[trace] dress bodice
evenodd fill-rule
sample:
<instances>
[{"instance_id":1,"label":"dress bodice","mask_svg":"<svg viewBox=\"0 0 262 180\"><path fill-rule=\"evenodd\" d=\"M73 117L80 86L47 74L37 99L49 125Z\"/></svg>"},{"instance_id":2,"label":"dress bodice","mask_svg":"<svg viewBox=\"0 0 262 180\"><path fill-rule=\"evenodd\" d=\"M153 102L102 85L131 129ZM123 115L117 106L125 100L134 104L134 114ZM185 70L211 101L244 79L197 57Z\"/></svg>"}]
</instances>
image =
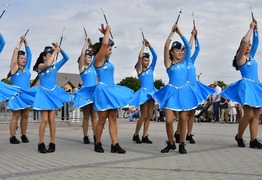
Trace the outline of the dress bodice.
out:
<instances>
[{"instance_id":1,"label":"dress bodice","mask_svg":"<svg viewBox=\"0 0 262 180\"><path fill-rule=\"evenodd\" d=\"M169 84L170 84L177 87L183 86L184 84L187 80L187 67L184 61L182 61L180 62L172 65L167 69L167 73L169 77Z\"/></svg>"},{"instance_id":2,"label":"dress bodice","mask_svg":"<svg viewBox=\"0 0 262 180\"><path fill-rule=\"evenodd\" d=\"M55 65L53 65L51 66L40 73L39 74L40 86L45 87L43 88L49 89L49 90L54 88L56 85L56 78L58 70L56 69Z\"/></svg>"},{"instance_id":3,"label":"dress bodice","mask_svg":"<svg viewBox=\"0 0 262 180\"><path fill-rule=\"evenodd\" d=\"M31 74L30 69L32 56L31 51L29 47L30 46L26 46L26 63L23 69L18 69L15 73L11 75L12 84L16 86L20 87L24 89L26 89L30 88L30 82Z\"/></svg>"},{"instance_id":4,"label":"dress bodice","mask_svg":"<svg viewBox=\"0 0 262 180\"><path fill-rule=\"evenodd\" d=\"M18 71L11 76L13 86L14 85L20 87L24 89L26 89L30 88L30 80L31 74L29 70L30 69L22 69L24 70L18 69Z\"/></svg>"},{"instance_id":5,"label":"dress bodice","mask_svg":"<svg viewBox=\"0 0 262 180\"><path fill-rule=\"evenodd\" d=\"M148 90L152 90L154 87L154 79L153 72L152 68L149 67L148 69L144 70L140 73L138 77L140 81L141 85L142 88L146 88Z\"/></svg>"},{"instance_id":6,"label":"dress bodice","mask_svg":"<svg viewBox=\"0 0 262 180\"><path fill-rule=\"evenodd\" d=\"M95 68L97 75L99 83L101 83L107 85L111 87L114 87L115 83L114 82L114 68L113 64L112 64L108 61L106 60L104 64L100 67L95 67Z\"/></svg>"},{"instance_id":7,"label":"dress bodice","mask_svg":"<svg viewBox=\"0 0 262 180\"><path fill-rule=\"evenodd\" d=\"M40 86L46 89L51 90L56 87L56 79L58 71L64 64L68 61L69 57L62 49L61 53L63 57L63 59L56 63L52 65L46 69L41 72L38 73L39 78L40 82Z\"/></svg>"},{"instance_id":8,"label":"dress bodice","mask_svg":"<svg viewBox=\"0 0 262 180\"><path fill-rule=\"evenodd\" d=\"M151 47L150 46L150 50L152 54L153 58L152 57L152 62L149 67L141 72L138 76L139 79L141 84L141 87L146 89L149 90L155 89L154 88L154 70L156 65L157 59L157 55L153 48Z\"/></svg>"},{"instance_id":9,"label":"dress bodice","mask_svg":"<svg viewBox=\"0 0 262 180\"><path fill-rule=\"evenodd\" d=\"M82 85L86 87L88 87L92 86L96 84L96 72L94 68L93 64L90 64L90 66L86 68L85 69L84 71L80 73L80 74L82 81Z\"/></svg>"},{"instance_id":10,"label":"dress bodice","mask_svg":"<svg viewBox=\"0 0 262 180\"><path fill-rule=\"evenodd\" d=\"M244 78L252 80L256 82L259 82L258 73L258 66L257 62L253 59L249 60L247 60L246 63L241 66L240 67L239 69L241 73L242 78Z\"/></svg>"},{"instance_id":11,"label":"dress bodice","mask_svg":"<svg viewBox=\"0 0 262 180\"><path fill-rule=\"evenodd\" d=\"M194 84L196 84L196 80L197 82L196 77L196 69L194 65L195 64L189 63L188 68L188 81Z\"/></svg>"}]
</instances>

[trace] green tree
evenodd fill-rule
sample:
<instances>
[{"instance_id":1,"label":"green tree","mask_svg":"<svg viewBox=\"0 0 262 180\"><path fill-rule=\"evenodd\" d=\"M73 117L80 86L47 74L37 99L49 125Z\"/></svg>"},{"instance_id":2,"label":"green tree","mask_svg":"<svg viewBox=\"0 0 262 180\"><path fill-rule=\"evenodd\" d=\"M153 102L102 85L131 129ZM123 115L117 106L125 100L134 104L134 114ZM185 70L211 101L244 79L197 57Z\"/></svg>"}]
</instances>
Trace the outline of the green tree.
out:
<instances>
[{"instance_id":1,"label":"green tree","mask_svg":"<svg viewBox=\"0 0 262 180\"><path fill-rule=\"evenodd\" d=\"M218 81L218 86L220 87L225 86L226 88L227 84L226 84L222 81Z\"/></svg>"},{"instance_id":2,"label":"green tree","mask_svg":"<svg viewBox=\"0 0 262 180\"><path fill-rule=\"evenodd\" d=\"M125 86L135 91L135 92L140 89L141 85L140 86L140 82L137 78L130 76L132 77L127 77L121 80L119 84L120 85Z\"/></svg>"},{"instance_id":3,"label":"green tree","mask_svg":"<svg viewBox=\"0 0 262 180\"><path fill-rule=\"evenodd\" d=\"M156 79L154 82L154 87L155 85L156 89L160 89L161 87L165 86L165 83L161 80L163 79Z\"/></svg>"},{"instance_id":4,"label":"green tree","mask_svg":"<svg viewBox=\"0 0 262 180\"><path fill-rule=\"evenodd\" d=\"M134 90L135 92L141 88L141 85L139 79L131 76L132 77L127 77L121 80L119 84L118 82L119 85L125 86ZM154 82L154 86L158 89L159 89L164 86L165 86L164 81L163 83L162 79L156 79Z\"/></svg>"}]
</instances>

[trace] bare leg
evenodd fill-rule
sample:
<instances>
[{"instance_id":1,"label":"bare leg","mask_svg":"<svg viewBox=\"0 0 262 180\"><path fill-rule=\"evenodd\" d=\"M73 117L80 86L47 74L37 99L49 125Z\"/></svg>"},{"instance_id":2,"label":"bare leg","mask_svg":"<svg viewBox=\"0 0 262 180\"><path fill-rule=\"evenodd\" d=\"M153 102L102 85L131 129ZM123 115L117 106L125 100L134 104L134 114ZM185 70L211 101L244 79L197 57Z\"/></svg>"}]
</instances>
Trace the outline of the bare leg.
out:
<instances>
[{"instance_id":1,"label":"bare leg","mask_svg":"<svg viewBox=\"0 0 262 180\"><path fill-rule=\"evenodd\" d=\"M254 111L252 107L248 106L245 106L243 107L244 111L244 115L240 120L238 128L238 132L237 136L240 140L242 138L245 130L248 125L251 121L252 118L254 114Z\"/></svg>"},{"instance_id":2,"label":"bare leg","mask_svg":"<svg viewBox=\"0 0 262 180\"><path fill-rule=\"evenodd\" d=\"M117 121L117 109L113 109L109 111L109 117L108 115L109 121L109 131L112 143L114 146L117 142L118 144L118 136Z\"/></svg>"},{"instance_id":3,"label":"bare leg","mask_svg":"<svg viewBox=\"0 0 262 180\"><path fill-rule=\"evenodd\" d=\"M144 124L143 138L144 137L148 135L148 131L150 123L151 117L153 112L155 101L153 100L149 100L148 103L147 114Z\"/></svg>"},{"instance_id":4,"label":"bare leg","mask_svg":"<svg viewBox=\"0 0 262 180\"><path fill-rule=\"evenodd\" d=\"M97 124L97 112L93 109L93 105L90 106L92 106L90 110L91 118L92 125L93 135L96 135L95 129Z\"/></svg>"},{"instance_id":5,"label":"bare leg","mask_svg":"<svg viewBox=\"0 0 262 180\"><path fill-rule=\"evenodd\" d=\"M10 133L10 137L12 137L16 135L16 130L18 122L19 116L20 118L21 111L19 110L15 111L12 111L12 116L9 126Z\"/></svg>"},{"instance_id":6,"label":"bare leg","mask_svg":"<svg viewBox=\"0 0 262 180\"><path fill-rule=\"evenodd\" d=\"M196 110L194 109L195 110L191 110L189 113L188 118L187 129L188 127L187 134L190 135L192 134L193 125L194 121L194 117L195 113Z\"/></svg>"},{"instance_id":7,"label":"bare leg","mask_svg":"<svg viewBox=\"0 0 262 180\"><path fill-rule=\"evenodd\" d=\"M180 123L178 119L177 124L177 129L175 133L179 135L180 133ZM177 118L177 117L176 116L176 118Z\"/></svg>"},{"instance_id":8,"label":"bare leg","mask_svg":"<svg viewBox=\"0 0 262 180\"><path fill-rule=\"evenodd\" d=\"M82 124L83 128L83 133L84 137L88 135L88 131L89 117L90 108L90 104L83 107L83 120Z\"/></svg>"},{"instance_id":9,"label":"bare leg","mask_svg":"<svg viewBox=\"0 0 262 180\"><path fill-rule=\"evenodd\" d=\"M41 113L41 120L39 128L39 144L44 143L44 138L46 125L48 121L48 115L49 115L48 111L40 111Z\"/></svg>"},{"instance_id":10,"label":"bare leg","mask_svg":"<svg viewBox=\"0 0 262 180\"><path fill-rule=\"evenodd\" d=\"M22 135L26 135L28 124L28 118L30 110L31 109L27 108L21 111L21 122L20 120L21 133Z\"/></svg>"},{"instance_id":11,"label":"bare leg","mask_svg":"<svg viewBox=\"0 0 262 180\"><path fill-rule=\"evenodd\" d=\"M186 135L186 123L188 111L180 111L179 113L180 129L180 143L185 142L186 138L185 133Z\"/></svg>"},{"instance_id":12,"label":"bare leg","mask_svg":"<svg viewBox=\"0 0 262 180\"><path fill-rule=\"evenodd\" d=\"M49 116L48 120L50 132L50 143L54 143L55 145L55 139L56 129L55 114L55 110L52 110L48 112L48 118Z\"/></svg>"},{"instance_id":13,"label":"bare leg","mask_svg":"<svg viewBox=\"0 0 262 180\"><path fill-rule=\"evenodd\" d=\"M148 112L148 101L143 104L141 105L140 106L141 115L138 121L137 122L135 131L135 135L139 135L139 131L140 131L142 125L147 118Z\"/></svg>"},{"instance_id":14,"label":"bare leg","mask_svg":"<svg viewBox=\"0 0 262 180\"><path fill-rule=\"evenodd\" d=\"M98 117L98 121L96 127L96 143L97 143L101 142L101 138L104 127L106 120L109 115L109 110L105 111L97 111Z\"/></svg>"},{"instance_id":15,"label":"bare leg","mask_svg":"<svg viewBox=\"0 0 262 180\"><path fill-rule=\"evenodd\" d=\"M174 120L174 111L167 109L165 110L166 122L166 131L168 139L168 140L172 145L174 141L173 133L174 134L173 124Z\"/></svg>"},{"instance_id":16,"label":"bare leg","mask_svg":"<svg viewBox=\"0 0 262 180\"><path fill-rule=\"evenodd\" d=\"M251 141L255 140L257 137L258 131L259 121L260 109L258 108L254 108L254 114L252 119L250 123L250 131Z\"/></svg>"}]
</instances>

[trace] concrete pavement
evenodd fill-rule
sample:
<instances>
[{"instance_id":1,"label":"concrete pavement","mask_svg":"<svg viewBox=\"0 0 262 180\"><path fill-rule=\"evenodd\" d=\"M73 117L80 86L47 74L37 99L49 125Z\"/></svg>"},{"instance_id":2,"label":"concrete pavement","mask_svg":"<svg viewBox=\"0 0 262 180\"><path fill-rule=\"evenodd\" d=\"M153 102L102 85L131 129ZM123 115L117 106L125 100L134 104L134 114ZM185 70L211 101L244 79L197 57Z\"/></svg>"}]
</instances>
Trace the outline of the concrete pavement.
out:
<instances>
[{"instance_id":1,"label":"concrete pavement","mask_svg":"<svg viewBox=\"0 0 262 180\"><path fill-rule=\"evenodd\" d=\"M247 147L245 148L238 148L234 138L237 131L237 124L194 123L194 131L196 144L191 144L187 143L186 148L189 153L185 155L179 154L177 149L166 154L160 153L160 150L166 146L165 141L166 140L165 123L161 122L151 122L149 138L153 141L153 144L135 144L132 140L136 122L129 122L125 119L118 119L119 143L128 152L125 154L116 154L110 153L110 145L111 143L108 131L108 121L103 133L102 140L104 150L106 152L102 154L94 152L94 148L93 141L87 145L82 143L82 132L81 123L73 122L70 127L66 122L63 126L59 126L60 122L57 122L56 148L56 152L48 154L41 154L37 152L38 134L38 123L30 123L28 130L28 136L30 141L28 144L22 143L17 145L9 143L9 135L8 124L0 124L1 128L0 135L0 179L11 180L19 180L24 179L28 180L39 179L51 180L56 179L70 180L75 179L92 179L96 180L101 179L123 179L127 180L136 179L155 179L159 180L166 179L246 179L262 179L262 150L252 149L249 148L249 129L247 129L244 137ZM46 128L46 144L49 144L49 132ZM262 128L260 124L259 137L262 137ZM88 133L92 135L91 128ZM20 138L20 133L16 136ZM173 126L176 127L176 121Z\"/></svg>"}]
</instances>

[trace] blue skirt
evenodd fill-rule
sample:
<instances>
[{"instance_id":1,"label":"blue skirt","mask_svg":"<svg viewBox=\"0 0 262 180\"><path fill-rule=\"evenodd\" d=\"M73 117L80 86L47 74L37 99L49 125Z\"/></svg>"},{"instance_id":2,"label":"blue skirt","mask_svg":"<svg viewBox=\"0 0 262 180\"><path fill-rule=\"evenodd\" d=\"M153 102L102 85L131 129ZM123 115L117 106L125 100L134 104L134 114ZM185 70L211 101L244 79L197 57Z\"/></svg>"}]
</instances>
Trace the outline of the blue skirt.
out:
<instances>
[{"instance_id":1,"label":"blue skirt","mask_svg":"<svg viewBox=\"0 0 262 180\"><path fill-rule=\"evenodd\" d=\"M187 83L186 83L181 87L174 87L173 85L169 84L165 86L156 92L153 96L154 99L159 102L160 106L160 108L173 110L174 111L188 111L193 109L197 107L203 100L202 98L196 90L191 84Z\"/></svg>"},{"instance_id":2,"label":"blue skirt","mask_svg":"<svg viewBox=\"0 0 262 180\"><path fill-rule=\"evenodd\" d=\"M28 108L33 104L35 97L35 96L37 89L36 87L31 88L27 89L24 89L17 87L21 92L22 93L9 100L8 105L8 109L15 110L20 110Z\"/></svg>"},{"instance_id":3,"label":"blue skirt","mask_svg":"<svg viewBox=\"0 0 262 180\"><path fill-rule=\"evenodd\" d=\"M203 101L206 101L208 97L214 93L215 93L215 90L213 88L209 87L202 83L198 81L197 80L196 86L195 84L198 93L199 93L202 98Z\"/></svg>"},{"instance_id":4,"label":"blue skirt","mask_svg":"<svg viewBox=\"0 0 262 180\"><path fill-rule=\"evenodd\" d=\"M45 88L42 87L38 87L37 90L35 97L35 99L33 105L33 109L38 110L55 110L62 107L64 104L65 103L71 102L73 96L69 94L61 88L59 86L55 86L53 89L49 90Z\"/></svg>"},{"instance_id":5,"label":"blue skirt","mask_svg":"<svg viewBox=\"0 0 262 180\"><path fill-rule=\"evenodd\" d=\"M0 81L0 102L5 101L12 98L22 92L19 89L5 83Z\"/></svg>"},{"instance_id":6,"label":"blue skirt","mask_svg":"<svg viewBox=\"0 0 262 180\"><path fill-rule=\"evenodd\" d=\"M93 103L93 93L95 89L96 85L95 86L87 87L83 87L82 85L81 89L78 90L73 94L74 98L73 102L74 104L73 106L74 110L76 108L83 107L89 104Z\"/></svg>"},{"instance_id":7,"label":"blue skirt","mask_svg":"<svg viewBox=\"0 0 262 180\"><path fill-rule=\"evenodd\" d=\"M147 101L151 99L152 99L152 95L157 92L157 90L155 87L154 89L150 91L144 88L140 88L133 96L130 102L129 101L129 106L137 107L137 109L139 105L143 104Z\"/></svg>"},{"instance_id":8,"label":"blue skirt","mask_svg":"<svg viewBox=\"0 0 262 180\"><path fill-rule=\"evenodd\" d=\"M131 99L134 92L133 90L124 86L116 85L113 86L115 87L110 87L104 84L100 83L96 85L96 86L93 93L94 109L98 111L103 111L111 109L116 109L120 107L123 107L127 105Z\"/></svg>"},{"instance_id":9,"label":"blue skirt","mask_svg":"<svg viewBox=\"0 0 262 180\"><path fill-rule=\"evenodd\" d=\"M247 105L249 106L258 108L262 106L262 85L261 83L257 83L251 80L246 79L242 79L230 85L219 94L224 97L226 97L225 98L236 102L242 105Z\"/></svg>"}]
</instances>

